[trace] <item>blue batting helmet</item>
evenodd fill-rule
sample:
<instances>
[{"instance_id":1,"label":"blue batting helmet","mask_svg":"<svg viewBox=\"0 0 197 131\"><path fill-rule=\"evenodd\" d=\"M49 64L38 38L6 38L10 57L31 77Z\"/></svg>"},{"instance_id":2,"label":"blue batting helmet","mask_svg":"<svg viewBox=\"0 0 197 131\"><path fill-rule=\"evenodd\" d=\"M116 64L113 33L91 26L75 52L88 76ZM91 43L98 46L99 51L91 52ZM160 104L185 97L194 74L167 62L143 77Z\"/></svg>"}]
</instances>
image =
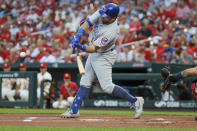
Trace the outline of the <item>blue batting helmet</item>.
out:
<instances>
[{"instance_id":1,"label":"blue batting helmet","mask_svg":"<svg viewBox=\"0 0 197 131\"><path fill-rule=\"evenodd\" d=\"M113 3L108 3L110 4L107 4L100 9L99 12L102 17L108 18L117 17L119 13L119 6Z\"/></svg>"}]
</instances>

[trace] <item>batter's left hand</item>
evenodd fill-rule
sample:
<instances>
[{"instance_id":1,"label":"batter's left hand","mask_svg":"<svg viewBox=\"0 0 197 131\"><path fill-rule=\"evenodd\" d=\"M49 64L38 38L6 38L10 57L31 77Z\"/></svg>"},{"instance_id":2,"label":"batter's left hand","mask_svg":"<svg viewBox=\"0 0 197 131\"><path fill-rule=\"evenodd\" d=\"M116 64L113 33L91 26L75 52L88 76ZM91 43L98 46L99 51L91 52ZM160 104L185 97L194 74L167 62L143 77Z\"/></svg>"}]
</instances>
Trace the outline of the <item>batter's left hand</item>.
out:
<instances>
[{"instance_id":1,"label":"batter's left hand","mask_svg":"<svg viewBox=\"0 0 197 131\"><path fill-rule=\"evenodd\" d=\"M72 42L72 48L75 49L77 47L78 43L74 42Z\"/></svg>"}]
</instances>

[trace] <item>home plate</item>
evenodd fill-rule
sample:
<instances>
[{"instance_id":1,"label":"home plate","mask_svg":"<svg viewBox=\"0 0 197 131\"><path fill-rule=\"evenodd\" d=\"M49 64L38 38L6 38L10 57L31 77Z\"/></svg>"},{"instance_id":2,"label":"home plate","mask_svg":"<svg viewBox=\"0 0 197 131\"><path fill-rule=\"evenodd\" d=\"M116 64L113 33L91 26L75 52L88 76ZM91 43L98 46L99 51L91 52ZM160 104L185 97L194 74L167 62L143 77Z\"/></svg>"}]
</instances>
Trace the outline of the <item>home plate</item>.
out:
<instances>
[{"instance_id":1,"label":"home plate","mask_svg":"<svg viewBox=\"0 0 197 131\"><path fill-rule=\"evenodd\" d=\"M106 121L108 120L100 119L80 119L80 121L82 121L95 122Z\"/></svg>"},{"instance_id":2,"label":"home plate","mask_svg":"<svg viewBox=\"0 0 197 131\"><path fill-rule=\"evenodd\" d=\"M31 122L33 120L23 120L23 122Z\"/></svg>"},{"instance_id":3,"label":"home plate","mask_svg":"<svg viewBox=\"0 0 197 131\"><path fill-rule=\"evenodd\" d=\"M150 123L161 123L168 124L173 122L170 121L166 121L166 119L162 118L154 118L156 119L151 119L147 122Z\"/></svg>"},{"instance_id":4,"label":"home plate","mask_svg":"<svg viewBox=\"0 0 197 131\"><path fill-rule=\"evenodd\" d=\"M162 118L155 118L157 119L152 119L155 120L160 121L164 121L166 119Z\"/></svg>"},{"instance_id":5,"label":"home plate","mask_svg":"<svg viewBox=\"0 0 197 131\"><path fill-rule=\"evenodd\" d=\"M37 119L39 117L29 117L26 119L22 121L25 122L31 122L33 120Z\"/></svg>"}]
</instances>

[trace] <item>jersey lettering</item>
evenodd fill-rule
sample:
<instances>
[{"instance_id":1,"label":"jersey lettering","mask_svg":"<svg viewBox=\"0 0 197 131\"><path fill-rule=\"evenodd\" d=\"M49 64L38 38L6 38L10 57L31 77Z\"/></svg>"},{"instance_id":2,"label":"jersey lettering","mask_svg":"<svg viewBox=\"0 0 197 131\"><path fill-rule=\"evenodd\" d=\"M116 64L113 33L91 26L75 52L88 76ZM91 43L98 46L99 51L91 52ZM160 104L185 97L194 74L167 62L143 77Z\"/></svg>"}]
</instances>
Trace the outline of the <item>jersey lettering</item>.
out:
<instances>
[{"instance_id":1,"label":"jersey lettering","mask_svg":"<svg viewBox=\"0 0 197 131\"><path fill-rule=\"evenodd\" d=\"M96 40L99 36L99 34L98 25L95 25L93 29L94 35Z\"/></svg>"}]
</instances>

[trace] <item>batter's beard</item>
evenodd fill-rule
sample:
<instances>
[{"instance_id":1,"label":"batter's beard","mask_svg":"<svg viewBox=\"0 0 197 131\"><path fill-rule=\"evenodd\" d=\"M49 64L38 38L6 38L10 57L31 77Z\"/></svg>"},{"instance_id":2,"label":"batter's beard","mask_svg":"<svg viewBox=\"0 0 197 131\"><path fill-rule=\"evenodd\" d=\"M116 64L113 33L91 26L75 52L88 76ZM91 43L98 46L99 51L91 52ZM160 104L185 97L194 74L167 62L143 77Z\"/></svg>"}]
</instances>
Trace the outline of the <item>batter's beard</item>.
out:
<instances>
[{"instance_id":1,"label":"batter's beard","mask_svg":"<svg viewBox=\"0 0 197 131\"><path fill-rule=\"evenodd\" d=\"M103 24L108 24L106 25L110 24L107 22L103 22Z\"/></svg>"}]
</instances>

